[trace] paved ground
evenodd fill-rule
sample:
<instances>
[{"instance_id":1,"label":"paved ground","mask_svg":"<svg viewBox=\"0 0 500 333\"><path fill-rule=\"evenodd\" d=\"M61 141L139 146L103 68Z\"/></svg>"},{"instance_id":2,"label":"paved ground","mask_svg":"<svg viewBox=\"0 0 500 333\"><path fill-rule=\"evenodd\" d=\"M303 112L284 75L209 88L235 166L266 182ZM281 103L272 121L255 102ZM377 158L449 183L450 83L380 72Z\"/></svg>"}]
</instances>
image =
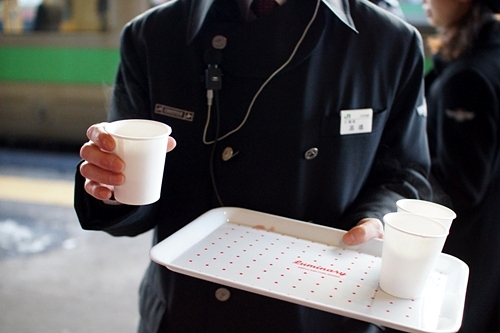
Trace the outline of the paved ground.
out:
<instances>
[{"instance_id":1,"label":"paved ground","mask_svg":"<svg viewBox=\"0 0 500 333\"><path fill-rule=\"evenodd\" d=\"M0 147L0 333L135 333L138 319L137 308L137 293L141 277L149 261L148 253L151 241L151 233L132 238L115 238L101 232L84 231L80 228L71 204L74 167L78 160L77 154L72 152L60 153L33 151Z\"/></svg>"}]
</instances>

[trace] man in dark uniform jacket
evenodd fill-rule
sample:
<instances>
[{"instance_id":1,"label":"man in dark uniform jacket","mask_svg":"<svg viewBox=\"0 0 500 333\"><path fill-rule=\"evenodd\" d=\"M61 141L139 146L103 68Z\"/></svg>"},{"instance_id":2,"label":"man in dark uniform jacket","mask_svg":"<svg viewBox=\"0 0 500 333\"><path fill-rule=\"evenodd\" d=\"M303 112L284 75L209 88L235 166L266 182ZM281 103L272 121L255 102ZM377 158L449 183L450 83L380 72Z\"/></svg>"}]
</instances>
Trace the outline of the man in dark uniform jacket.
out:
<instances>
[{"instance_id":1,"label":"man in dark uniform jacket","mask_svg":"<svg viewBox=\"0 0 500 333\"><path fill-rule=\"evenodd\" d=\"M401 198L430 198L430 188L426 178L429 167L422 82L424 60L420 35L413 27L365 0L288 0L268 15L257 18L254 12L248 12L250 2L229 0L175 0L144 13L125 26L121 39L121 58L109 114L109 121L127 118L145 118L167 123L172 127L177 146L167 157L162 196L158 202L144 206L119 205L110 200L112 193L107 186L123 183L122 163L111 153L114 143L101 124L91 126L88 132L89 142L81 148L82 163L76 176L75 207L83 228L104 231L116 236L132 236L155 229L155 245L211 208L222 206L236 206L347 230L344 242L352 244L383 235L381 220L384 214L396 210L395 201ZM151 262L141 287L139 332L378 332L381 327L181 275ZM214 98L208 107L204 75L208 66L222 70L222 88L208 87ZM359 118L360 114L369 116L354 127L345 120Z\"/></svg>"}]
</instances>

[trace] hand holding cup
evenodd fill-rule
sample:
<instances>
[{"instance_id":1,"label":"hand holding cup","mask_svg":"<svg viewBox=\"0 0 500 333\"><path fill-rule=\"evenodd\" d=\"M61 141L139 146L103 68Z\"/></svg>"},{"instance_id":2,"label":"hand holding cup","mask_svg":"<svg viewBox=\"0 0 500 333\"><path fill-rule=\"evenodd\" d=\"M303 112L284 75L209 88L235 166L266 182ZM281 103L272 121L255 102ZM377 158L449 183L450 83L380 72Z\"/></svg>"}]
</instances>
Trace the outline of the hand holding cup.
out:
<instances>
[{"instance_id":1,"label":"hand holding cup","mask_svg":"<svg viewBox=\"0 0 500 333\"><path fill-rule=\"evenodd\" d=\"M80 166L80 172L82 176L86 178L85 189L87 193L100 200L107 200L112 197L115 186L120 186L124 184L125 180L125 162L116 154L117 142L104 128L110 123L99 123L89 127L87 134L89 141L82 146L80 150L80 155L84 161ZM163 153L169 152L175 148L176 142L174 138L168 136L167 146Z\"/></svg>"}]
</instances>

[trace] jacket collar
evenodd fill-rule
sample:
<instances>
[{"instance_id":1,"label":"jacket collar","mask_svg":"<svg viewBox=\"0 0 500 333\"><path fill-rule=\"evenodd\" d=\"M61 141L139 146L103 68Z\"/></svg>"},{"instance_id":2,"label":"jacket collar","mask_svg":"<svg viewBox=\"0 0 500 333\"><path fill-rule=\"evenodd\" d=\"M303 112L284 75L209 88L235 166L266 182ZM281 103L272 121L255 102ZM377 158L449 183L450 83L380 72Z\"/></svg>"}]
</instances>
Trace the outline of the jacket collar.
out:
<instances>
[{"instance_id":1,"label":"jacket collar","mask_svg":"<svg viewBox=\"0 0 500 333\"><path fill-rule=\"evenodd\" d=\"M213 4L214 0L193 0L189 15L189 22L187 39L190 43L198 33L212 4ZM356 28L352 19L348 0L320 0L345 24L354 31L357 32Z\"/></svg>"}]
</instances>

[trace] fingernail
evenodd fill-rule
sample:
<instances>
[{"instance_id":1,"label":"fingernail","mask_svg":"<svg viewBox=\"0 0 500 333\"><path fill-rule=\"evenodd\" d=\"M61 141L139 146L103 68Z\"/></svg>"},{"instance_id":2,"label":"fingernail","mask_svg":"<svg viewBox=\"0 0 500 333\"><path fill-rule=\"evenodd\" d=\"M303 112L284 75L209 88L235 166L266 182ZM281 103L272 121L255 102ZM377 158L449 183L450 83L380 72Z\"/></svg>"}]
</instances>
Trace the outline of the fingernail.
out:
<instances>
[{"instance_id":1,"label":"fingernail","mask_svg":"<svg viewBox=\"0 0 500 333\"><path fill-rule=\"evenodd\" d=\"M104 138L103 140L102 138L102 144L104 149L109 150L111 150L111 142L108 138Z\"/></svg>"},{"instance_id":2,"label":"fingernail","mask_svg":"<svg viewBox=\"0 0 500 333\"><path fill-rule=\"evenodd\" d=\"M107 190L101 189L103 190L98 191L99 198L104 199L108 199L109 193Z\"/></svg>"},{"instance_id":3,"label":"fingernail","mask_svg":"<svg viewBox=\"0 0 500 333\"><path fill-rule=\"evenodd\" d=\"M347 233L344 237L344 239L343 239L346 244L351 244L355 242L355 238L353 234L351 233Z\"/></svg>"},{"instance_id":4,"label":"fingernail","mask_svg":"<svg viewBox=\"0 0 500 333\"><path fill-rule=\"evenodd\" d=\"M354 233L350 233L350 238L349 236L351 243L355 243L357 240L356 235L355 237Z\"/></svg>"},{"instance_id":5,"label":"fingernail","mask_svg":"<svg viewBox=\"0 0 500 333\"><path fill-rule=\"evenodd\" d=\"M110 168L115 172L122 172L124 167L124 165L122 161L117 158L113 158L110 164Z\"/></svg>"},{"instance_id":6,"label":"fingernail","mask_svg":"<svg viewBox=\"0 0 500 333\"><path fill-rule=\"evenodd\" d=\"M119 185L123 184L123 183L125 180L124 176L122 175L124 174L120 174L116 176L115 175L114 181L115 179L115 184Z\"/></svg>"}]
</instances>

